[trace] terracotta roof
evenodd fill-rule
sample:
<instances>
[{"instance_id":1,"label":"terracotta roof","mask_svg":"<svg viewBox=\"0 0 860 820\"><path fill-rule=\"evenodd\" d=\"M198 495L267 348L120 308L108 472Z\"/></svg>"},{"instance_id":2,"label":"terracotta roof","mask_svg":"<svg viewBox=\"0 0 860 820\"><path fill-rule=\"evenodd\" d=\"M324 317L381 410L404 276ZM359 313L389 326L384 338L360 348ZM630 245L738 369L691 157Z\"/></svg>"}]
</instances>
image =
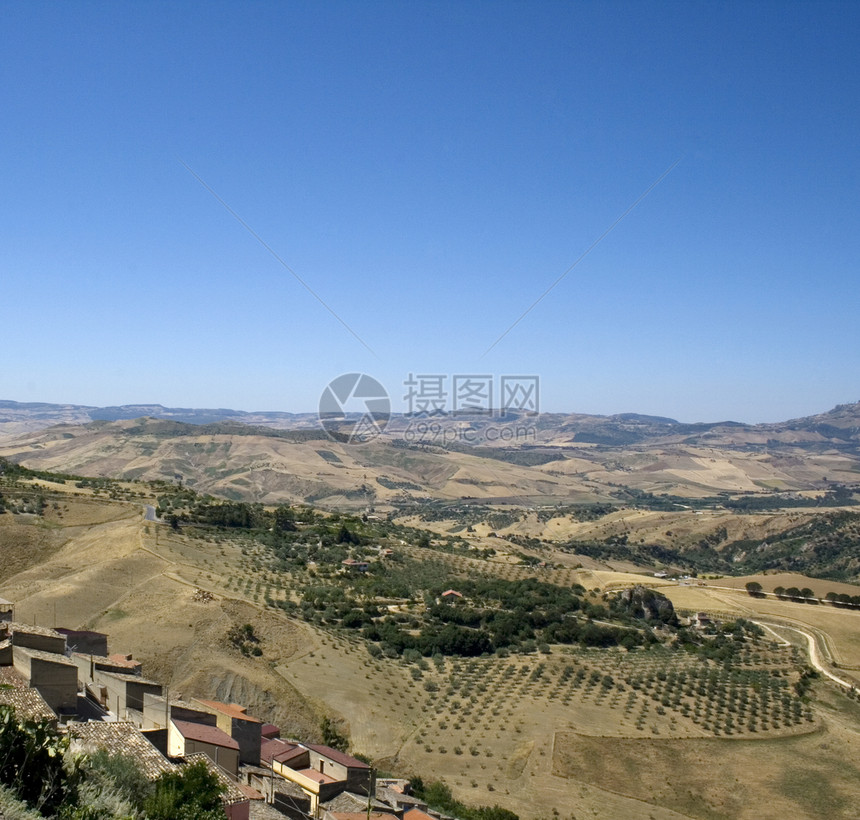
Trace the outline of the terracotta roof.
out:
<instances>
[{"instance_id":1,"label":"terracotta roof","mask_svg":"<svg viewBox=\"0 0 860 820\"><path fill-rule=\"evenodd\" d=\"M265 796L253 787L238 781L235 785L250 800L265 800Z\"/></svg>"},{"instance_id":2,"label":"terracotta roof","mask_svg":"<svg viewBox=\"0 0 860 820\"><path fill-rule=\"evenodd\" d=\"M411 808L404 813L404 820L436 820L435 818L423 811L417 808Z\"/></svg>"},{"instance_id":3,"label":"terracotta roof","mask_svg":"<svg viewBox=\"0 0 860 820\"><path fill-rule=\"evenodd\" d=\"M77 670L77 665L63 654L44 651L24 646L17 645L13 647L15 651L23 653L37 659L62 665L70 666Z\"/></svg>"},{"instance_id":4,"label":"terracotta roof","mask_svg":"<svg viewBox=\"0 0 860 820\"><path fill-rule=\"evenodd\" d=\"M444 597L453 595L459 597L463 597L462 593L452 589L449 589L442 593L440 597Z\"/></svg>"},{"instance_id":5,"label":"terracotta roof","mask_svg":"<svg viewBox=\"0 0 860 820\"><path fill-rule=\"evenodd\" d=\"M261 733L262 737L267 738L278 738L280 735L280 731L279 727L273 724L269 723L264 723L261 729Z\"/></svg>"},{"instance_id":6,"label":"terracotta roof","mask_svg":"<svg viewBox=\"0 0 860 820\"><path fill-rule=\"evenodd\" d=\"M50 628L16 622L3 622L0 626L0 628L12 633L17 632L33 634L59 638L64 638L65 636L58 632Z\"/></svg>"},{"instance_id":7,"label":"terracotta roof","mask_svg":"<svg viewBox=\"0 0 860 820\"><path fill-rule=\"evenodd\" d=\"M153 780L163 773L176 770L174 766L163 756L157 750L136 727L129 723L91 721L86 723L70 724L69 730L74 744L85 750L96 749L104 749L112 754L133 757L138 768L148 779Z\"/></svg>"},{"instance_id":8,"label":"terracotta roof","mask_svg":"<svg viewBox=\"0 0 860 820\"><path fill-rule=\"evenodd\" d=\"M80 652L73 652L71 656L87 660L91 660L97 665L101 664L107 666L129 669L129 670L140 669L142 665L140 661L128 660L122 655L117 655L103 656Z\"/></svg>"},{"instance_id":9,"label":"terracotta roof","mask_svg":"<svg viewBox=\"0 0 860 820\"><path fill-rule=\"evenodd\" d=\"M344 791L329 800L322 802L321 805L329 812L359 812L366 813L368 802L368 796ZM376 810L391 811L391 806L375 798L371 798L371 808Z\"/></svg>"},{"instance_id":10,"label":"terracotta roof","mask_svg":"<svg viewBox=\"0 0 860 820\"><path fill-rule=\"evenodd\" d=\"M302 744L307 748L337 763L350 768L354 768L369 769L370 767L365 763L345 753L327 746L310 744Z\"/></svg>"},{"instance_id":11,"label":"terracotta roof","mask_svg":"<svg viewBox=\"0 0 860 820\"><path fill-rule=\"evenodd\" d=\"M280 763L287 764L290 760L307 753L307 750L294 744L289 743L278 738L274 738L263 742L261 745L261 760L270 764L274 760Z\"/></svg>"},{"instance_id":12,"label":"terracotta roof","mask_svg":"<svg viewBox=\"0 0 860 820\"><path fill-rule=\"evenodd\" d=\"M13 706L17 718L21 720L38 720L42 719L55 720L56 715L36 689L32 688L13 688L0 690L0 705Z\"/></svg>"},{"instance_id":13,"label":"terracotta roof","mask_svg":"<svg viewBox=\"0 0 860 820\"><path fill-rule=\"evenodd\" d=\"M16 689L25 689L29 688L26 680L10 666L0 667L0 686L10 686Z\"/></svg>"},{"instance_id":14,"label":"terracotta roof","mask_svg":"<svg viewBox=\"0 0 860 820\"><path fill-rule=\"evenodd\" d=\"M396 815L385 812L330 812L331 816L338 820L399 820Z\"/></svg>"},{"instance_id":15,"label":"terracotta roof","mask_svg":"<svg viewBox=\"0 0 860 820\"><path fill-rule=\"evenodd\" d=\"M160 689L162 685L158 682L143 678L144 677L138 675L115 672L108 670L96 670L101 674L125 682L144 684L151 686L156 686Z\"/></svg>"},{"instance_id":16,"label":"terracotta roof","mask_svg":"<svg viewBox=\"0 0 860 820\"><path fill-rule=\"evenodd\" d=\"M262 724L261 720L255 717L248 715L246 707L232 703L228 704L216 701L205 700L196 698L197 702L217 711L234 718L254 723Z\"/></svg>"},{"instance_id":17,"label":"terracotta roof","mask_svg":"<svg viewBox=\"0 0 860 820\"><path fill-rule=\"evenodd\" d=\"M327 784L341 782L338 779L312 768L306 768L295 770L300 774L311 780L313 780L319 784Z\"/></svg>"},{"instance_id":18,"label":"terracotta roof","mask_svg":"<svg viewBox=\"0 0 860 820\"><path fill-rule=\"evenodd\" d=\"M239 750L239 744L232 738L224 732L216 727L174 719L172 719L172 723L184 738L221 747Z\"/></svg>"}]
</instances>

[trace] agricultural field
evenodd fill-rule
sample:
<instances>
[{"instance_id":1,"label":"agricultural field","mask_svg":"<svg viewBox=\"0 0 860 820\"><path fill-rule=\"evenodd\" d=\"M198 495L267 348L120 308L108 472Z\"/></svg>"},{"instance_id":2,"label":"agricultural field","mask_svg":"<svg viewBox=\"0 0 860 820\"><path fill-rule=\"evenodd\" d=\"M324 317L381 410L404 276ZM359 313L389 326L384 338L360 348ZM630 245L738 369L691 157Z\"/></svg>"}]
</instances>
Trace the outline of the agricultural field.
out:
<instances>
[{"instance_id":1,"label":"agricultural field","mask_svg":"<svg viewBox=\"0 0 860 820\"><path fill-rule=\"evenodd\" d=\"M0 513L0 544L7 569L0 579L0 595L15 601L18 619L108 632L112 650L134 653L147 675L168 684L173 693L239 701L294 736L318 741L324 716L349 738L351 751L369 756L382 772L444 780L459 800L471 805L501 805L526 818L574 817L663 818L813 817L816 803L840 817L858 798L856 758L839 750L860 748L860 704L848 688L812 670L805 630L833 674L850 677L860 665L860 613L831 606L747 595L745 582L814 588L816 594L860 592L854 585L788 574L686 579L655 578L652 566L584 564L563 549L542 548L537 561L519 544L474 542L471 533L455 533L379 518L331 514L310 509L224 503L160 484L55 482L21 474L0 484L0 493L14 504L38 504L40 511ZM642 601L673 601L675 613L654 622L621 605L620 591L644 589ZM709 612L714 623L699 630L683 625L686 613ZM466 600L454 605L439 603L442 590L459 589ZM147 520L146 504L157 508L164 521ZM367 570L347 569L346 559L367 562ZM816 775L799 773L798 759Z\"/></svg>"}]
</instances>

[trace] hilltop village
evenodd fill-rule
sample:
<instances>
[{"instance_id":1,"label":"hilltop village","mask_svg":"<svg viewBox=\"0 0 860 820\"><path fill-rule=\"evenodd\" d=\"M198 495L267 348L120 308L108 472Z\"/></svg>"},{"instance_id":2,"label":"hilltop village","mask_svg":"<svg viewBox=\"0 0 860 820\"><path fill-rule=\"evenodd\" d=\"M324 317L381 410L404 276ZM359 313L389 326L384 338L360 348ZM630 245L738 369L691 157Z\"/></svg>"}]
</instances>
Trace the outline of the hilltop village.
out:
<instances>
[{"instance_id":1,"label":"hilltop village","mask_svg":"<svg viewBox=\"0 0 860 820\"><path fill-rule=\"evenodd\" d=\"M142 665L129 654L109 652L108 635L99 632L29 625L14 621L14 603L0 599L0 707L13 707L17 720L44 722L69 737L72 752L89 753L100 751L132 758L148 780L201 760L223 786L222 805L228 820L265 820L288 817L298 820L428 820L443 817L410 794L409 780L378 778L369 763L330 746L282 738L280 728L248 713L243 705L198 698L185 699L143 674Z\"/></svg>"}]
</instances>

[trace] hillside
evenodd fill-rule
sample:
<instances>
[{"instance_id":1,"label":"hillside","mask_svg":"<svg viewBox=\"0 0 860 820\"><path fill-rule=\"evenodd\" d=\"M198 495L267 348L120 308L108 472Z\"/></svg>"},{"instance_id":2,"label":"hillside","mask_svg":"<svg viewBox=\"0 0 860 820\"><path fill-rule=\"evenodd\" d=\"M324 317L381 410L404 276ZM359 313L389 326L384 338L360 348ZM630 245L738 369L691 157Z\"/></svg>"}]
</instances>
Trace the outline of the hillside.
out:
<instances>
[{"instance_id":1,"label":"hillside","mask_svg":"<svg viewBox=\"0 0 860 820\"><path fill-rule=\"evenodd\" d=\"M377 516L328 515L305 507L290 510L212 501L179 486L30 474L7 466L0 479L6 512L0 512L1 596L15 601L17 617L30 622L92 628L110 634L112 646L142 660L149 675L170 685L172 692L237 701L299 737L314 738L323 714L339 722L356 752L369 755L384 770L446 781L458 799L471 804L499 804L530 820L552 816L653 817L660 820L819 816L822 804L835 817L856 804L859 769L841 750L860 742L860 708L835 683L806 676L807 634L819 644L828 666L840 680L853 679L860 667L859 614L852 608L745 593L745 578L676 581L653 576L653 568L609 560L591 561L549 541L537 551L518 547L477 522L452 533L442 521L393 522ZM608 512L495 511L498 531L551 535L553 528L620 526L625 517L641 518L657 531L665 512L626 509ZM858 597L860 587L788 575L758 574L763 590L794 586ZM260 655L245 653L230 640L233 628L246 624L259 636ZM798 759L816 761L796 791L783 786ZM710 611L721 623L701 630L685 626L688 614ZM174 525L145 520L144 504L157 504ZM618 591L635 586L648 607L629 607ZM712 526L687 510L691 538ZM445 604L442 591L454 588L464 597L461 603ZM805 512L768 517L777 529ZM347 557L367 563L365 570L343 568ZM666 781L681 777L684 790L665 789Z\"/></svg>"},{"instance_id":2,"label":"hillside","mask_svg":"<svg viewBox=\"0 0 860 820\"><path fill-rule=\"evenodd\" d=\"M860 456L860 406L860 402L840 405L824 413L777 423L752 425L733 421L701 423L682 423L670 418L627 413L604 415L544 413L538 416L509 411L501 420L484 416L434 416L427 422L446 430L459 429L473 432L477 441L490 425L495 429L535 426L537 435L527 443L545 446L598 445L613 447L648 444L686 444L717 447L754 448L783 446L816 449L832 448ZM143 404L103 407L41 403L22 403L5 400L0 402L0 439L60 424L85 424L95 421L120 421L144 417L195 424L227 423L269 427L281 430L299 430L320 429L316 413L249 412L226 409L169 408L156 404ZM404 432L416 419L395 413L386 432L390 438L402 438ZM441 443L450 439L428 433L424 437L425 443ZM501 447L505 440L499 439L496 444Z\"/></svg>"},{"instance_id":3,"label":"hillside","mask_svg":"<svg viewBox=\"0 0 860 820\"><path fill-rule=\"evenodd\" d=\"M230 418L198 424L164 418L66 423L3 439L0 454L38 469L72 470L83 474L153 480L180 480L196 489L233 498L269 503L302 501L337 507L393 504L402 501L477 499L487 502L528 505L607 502L618 498L618 488L688 499L744 494L810 494L811 499L836 484L857 485L857 405L848 405L817 417L771 426L716 425L703 428L642 416L510 418L503 423L512 427L533 424L534 436L516 446L499 441L475 446L463 443L464 430L478 435L487 419L451 418L437 421L450 444L446 447L399 438L409 422L402 417L393 418L384 436L363 446L334 441L307 417L301 417L290 430L250 424ZM802 506L802 498L777 495L775 505ZM49 419L40 409L39 424Z\"/></svg>"}]
</instances>

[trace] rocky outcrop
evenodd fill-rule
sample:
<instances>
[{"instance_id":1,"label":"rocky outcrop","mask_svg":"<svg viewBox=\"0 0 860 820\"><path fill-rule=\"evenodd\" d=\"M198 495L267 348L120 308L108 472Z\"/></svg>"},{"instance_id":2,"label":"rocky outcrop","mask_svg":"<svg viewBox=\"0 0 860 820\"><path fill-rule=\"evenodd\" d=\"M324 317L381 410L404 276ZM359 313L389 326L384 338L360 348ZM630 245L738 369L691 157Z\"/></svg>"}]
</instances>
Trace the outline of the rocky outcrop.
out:
<instances>
[{"instance_id":1,"label":"rocky outcrop","mask_svg":"<svg viewBox=\"0 0 860 820\"><path fill-rule=\"evenodd\" d=\"M619 593L616 604L617 608L629 616L642 619L650 622L668 624L677 624L677 619L672 602L665 596L654 590L641 585L637 585Z\"/></svg>"}]
</instances>

